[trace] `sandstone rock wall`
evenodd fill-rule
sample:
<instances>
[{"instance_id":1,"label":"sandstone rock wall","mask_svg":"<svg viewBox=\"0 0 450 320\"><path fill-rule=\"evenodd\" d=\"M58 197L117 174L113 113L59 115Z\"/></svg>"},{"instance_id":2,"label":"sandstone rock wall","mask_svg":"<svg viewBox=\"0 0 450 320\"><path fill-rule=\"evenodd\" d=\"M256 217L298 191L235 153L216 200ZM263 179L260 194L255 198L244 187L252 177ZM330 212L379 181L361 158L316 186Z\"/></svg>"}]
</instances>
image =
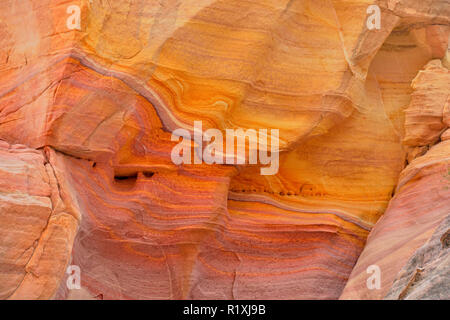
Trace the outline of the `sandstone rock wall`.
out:
<instances>
[{"instance_id":1,"label":"sandstone rock wall","mask_svg":"<svg viewBox=\"0 0 450 320\"><path fill-rule=\"evenodd\" d=\"M411 273L411 259L419 248L429 243L438 225L450 212L447 172L449 167L449 54L450 8L448 0L351 0L254 0L250 1L174 0L91 0L3 0L0 21L0 298L20 299L81 298L112 299L358 299L427 297L426 291L396 295L405 282L399 272ZM279 170L275 176L260 176L260 165L175 165L171 160L172 130L183 128L194 134L193 121L201 121L206 129L279 129ZM382 289L368 291L366 267L376 263L382 270ZM82 290L67 290L67 265L80 267ZM381 9L381 29L367 29L367 8L375 3ZM424 278L445 281L445 256ZM80 29L68 28L69 6L80 7ZM432 297L449 297L433 291ZM258 149L270 149L270 141Z\"/></svg>"}]
</instances>

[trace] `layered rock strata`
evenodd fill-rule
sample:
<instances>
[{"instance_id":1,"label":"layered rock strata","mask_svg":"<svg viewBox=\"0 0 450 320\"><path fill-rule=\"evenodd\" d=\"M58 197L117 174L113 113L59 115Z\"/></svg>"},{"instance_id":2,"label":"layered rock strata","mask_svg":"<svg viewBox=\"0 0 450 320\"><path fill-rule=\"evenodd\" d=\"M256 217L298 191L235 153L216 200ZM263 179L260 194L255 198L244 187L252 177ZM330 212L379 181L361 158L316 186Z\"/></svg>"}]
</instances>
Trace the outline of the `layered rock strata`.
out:
<instances>
[{"instance_id":1,"label":"layered rock strata","mask_svg":"<svg viewBox=\"0 0 450 320\"><path fill-rule=\"evenodd\" d=\"M307 299L427 297L427 291L404 291L404 279L410 276L416 251L425 244L435 249L434 231L450 211L447 176L449 155L448 44L450 9L447 1L380 1L352 0L268 1L154 0L130 1L5 0L0 18L0 298L21 299L79 298L114 299ZM202 121L204 129L279 129L279 167L276 176L260 176L261 165L173 164L170 153L178 142L171 139L172 130L183 128L193 133L194 121ZM445 257L435 253L421 262L429 272L429 288L445 278ZM366 267L375 264L382 270L382 289L368 291ZM68 290L66 269L69 264L80 268L82 289ZM367 29L367 8L375 3L381 10L381 29ZM80 29L67 28L72 17L68 6L80 7ZM445 294L430 289L430 295L443 298ZM257 150L271 148L269 141Z\"/></svg>"}]
</instances>

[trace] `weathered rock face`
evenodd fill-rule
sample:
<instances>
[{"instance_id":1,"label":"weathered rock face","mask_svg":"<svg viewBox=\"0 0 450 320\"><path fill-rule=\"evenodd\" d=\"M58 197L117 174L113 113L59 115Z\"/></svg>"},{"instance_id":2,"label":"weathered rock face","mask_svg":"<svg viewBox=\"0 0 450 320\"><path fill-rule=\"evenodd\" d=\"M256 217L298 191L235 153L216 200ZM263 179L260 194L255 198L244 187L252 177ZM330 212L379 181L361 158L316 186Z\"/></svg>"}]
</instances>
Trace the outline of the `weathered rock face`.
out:
<instances>
[{"instance_id":1,"label":"weathered rock face","mask_svg":"<svg viewBox=\"0 0 450 320\"><path fill-rule=\"evenodd\" d=\"M306 1L117 0L109 1L6 1L0 15L0 275L0 298L195 299L311 299L363 298L447 297L434 289L406 290L404 283L419 260L425 270L420 287L434 288L446 278L447 257L436 250L436 240L429 240L450 209L446 175L450 158L448 45L450 9L447 1L375 1L381 10L381 29L367 29L367 9L374 1L310 0ZM276 175L260 175L261 165L174 164L170 154L178 142L171 139L172 130L185 129L194 136L194 121L202 121L203 129L279 129L279 143L269 140L257 145L256 151L271 149L280 157ZM366 287L367 265L378 264L382 272L382 289L372 291ZM82 290L68 290L65 271L68 264L80 267ZM70 28L68 6L80 7L80 30ZM187 145L199 148L199 141L189 141ZM224 148L225 157L235 153ZM420 251L434 252L425 257Z\"/></svg>"},{"instance_id":2,"label":"weathered rock face","mask_svg":"<svg viewBox=\"0 0 450 320\"><path fill-rule=\"evenodd\" d=\"M13 298L28 299L49 298L55 295L70 259L70 255L78 224L79 217L64 204L64 194L59 192L57 176L52 166L41 151L30 149L22 145L9 145L2 141L0 145L0 209L2 222L0 230L0 248L1 252L0 269L0 298Z\"/></svg>"},{"instance_id":3,"label":"weathered rock face","mask_svg":"<svg viewBox=\"0 0 450 320\"><path fill-rule=\"evenodd\" d=\"M443 67L440 60L433 60L426 65L424 70L420 71L416 78L412 81L412 87L414 91L411 98L411 103L405 111L406 116L405 123L405 133L404 144L409 147L408 160L410 162L418 155L424 154L427 149L439 141L442 134L448 127L448 111L450 80L450 71L445 67Z\"/></svg>"},{"instance_id":4,"label":"weathered rock face","mask_svg":"<svg viewBox=\"0 0 450 320\"><path fill-rule=\"evenodd\" d=\"M450 290L450 268L448 267L450 263L449 247L450 241L450 215L447 216L438 227L429 241L418 250L410 259L394 282L390 291L386 297L388 299L448 299Z\"/></svg>"},{"instance_id":5,"label":"weathered rock face","mask_svg":"<svg viewBox=\"0 0 450 320\"><path fill-rule=\"evenodd\" d=\"M13 294L27 273L25 269L34 252L36 246L42 232L45 228L52 211L52 204L50 199L51 191L48 175L46 171L44 159L41 153L21 146L11 149L7 143L2 142L0 151L1 163L0 176L1 207L2 220L0 238L2 256L1 265L1 297L6 298Z\"/></svg>"},{"instance_id":6,"label":"weathered rock face","mask_svg":"<svg viewBox=\"0 0 450 320\"><path fill-rule=\"evenodd\" d=\"M440 141L439 135L447 129L446 110L447 98L450 86L450 72L437 60L426 65L412 83L413 91L411 102L406 111L405 144L412 150L421 149L420 154L409 153L408 158L412 160L401 173L395 194L386 211L371 232L366 245L346 285L341 298L346 299L378 299L386 297L390 299L417 298L450 298L448 287L448 275L445 270L449 268L447 250L442 251L437 244L439 236L444 238L450 214L450 140ZM381 286L376 290L370 290L366 284L367 270L372 265L379 267L381 274ZM441 228L435 231L440 224ZM411 289L414 283L416 287Z\"/></svg>"}]
</instances>

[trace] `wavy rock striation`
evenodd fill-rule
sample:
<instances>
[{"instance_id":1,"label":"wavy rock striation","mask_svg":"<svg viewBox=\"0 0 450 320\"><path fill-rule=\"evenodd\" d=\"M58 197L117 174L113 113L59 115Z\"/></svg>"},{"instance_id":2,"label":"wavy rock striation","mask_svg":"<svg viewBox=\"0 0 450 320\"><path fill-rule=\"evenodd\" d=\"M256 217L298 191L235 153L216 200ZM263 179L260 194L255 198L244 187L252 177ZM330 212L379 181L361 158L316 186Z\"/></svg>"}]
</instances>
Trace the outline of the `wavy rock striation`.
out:
<instances>
[{"instance_id":1,"label":"wavy rock striation","mask_svg":"<svg viewBox=\"0 0 450 320\"><path fill-rule=\"evenodd\" d=\"M449 106L448 39L450 28L450 8L447 1L375 1L381 11L381 30L367 29L367 9L374 1L310 0L306 1L118 0L112 1L6 0L0 18L0 298L21 299L311 299L365 298L408 297L446 296L433 290L397 295L415 264L410 258L427 242L450 210L446 176L449 158ZM182 127L194 135L194 121L202 121L203 129L279 129L279 171L273 176L260 175L261 165L173 164L170 153L178 142L171 140L171 132ZM424 280L430 288L444 279L445 259L435 253L421 262L428 271ZM382 271L382 290L368 291L366 266L378 264ZM68 264L80 267L82 289L70 291L66 285ZM80 6L81 29L67 29L69 5ZM272 140L257 146L257 151L271 149ZM198 147L198 141L187 141L186 145Z\"/></svg>"}]
</instances>

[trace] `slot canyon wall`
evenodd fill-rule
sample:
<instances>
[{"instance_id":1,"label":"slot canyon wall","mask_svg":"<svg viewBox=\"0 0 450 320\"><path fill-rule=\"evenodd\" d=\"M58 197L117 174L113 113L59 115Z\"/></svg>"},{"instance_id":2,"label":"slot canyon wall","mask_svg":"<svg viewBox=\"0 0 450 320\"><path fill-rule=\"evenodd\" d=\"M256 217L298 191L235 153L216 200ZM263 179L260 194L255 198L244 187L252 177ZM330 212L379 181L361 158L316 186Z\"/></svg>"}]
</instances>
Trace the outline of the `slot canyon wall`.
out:
<instances>
[{"instance_id":1,"label":"slot canyon wall","mask_svg":"<svg viewBox=\"0 0 450 320\"><path fill-rule=\"evenodd\" d=\"M448 44L450 29L450 0L69 0L0 0L0 233L0 299L450 299L450 237L450 54ZM194 121L202 121L204 129L279 129L279 171L274 175L260 175L261 165L174 164L170 154L178 142L171 139L172 131L181 128L193 133ZM381 29L369 30L367 8L375 3L381 10ZM67 266L77 266L81 272L81 289L69 290ZM380 270L380 287L368 288L368 267L375 266ZM70 6L80 7L80 28L69 29ZM268 149L272 142L257 147Z\"/></svg>"}]
</instances>

